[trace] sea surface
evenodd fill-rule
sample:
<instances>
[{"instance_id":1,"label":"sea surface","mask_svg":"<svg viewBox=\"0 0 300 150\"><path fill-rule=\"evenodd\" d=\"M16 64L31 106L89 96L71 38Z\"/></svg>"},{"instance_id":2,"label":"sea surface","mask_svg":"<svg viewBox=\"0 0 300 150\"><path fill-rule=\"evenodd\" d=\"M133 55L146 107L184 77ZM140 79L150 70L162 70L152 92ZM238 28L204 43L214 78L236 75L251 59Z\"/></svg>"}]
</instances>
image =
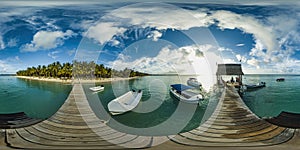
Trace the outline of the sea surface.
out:
<instances>
[{"instance_id":1,"label":"sea surface","mask_svg":"<svg viewBox=\"0 0 300 150\"><path fill-rule=\"evenodd\" d=\"M109 102L132 89L138 90L140 89L144 92L141 101L134 110L120 115L113 116L109 121L109 126L123 132L142 135L168 135L191 130L197 127L207 119L210 117L218 101L218 97L222 94L219 92L211 92L212 87L207 85L211 82L204 76L198 76L196 78L203 80L203 86L208 88L206 89L202 89L205 95L205 99L198 104L191 104L180 102L169 93L169 85L180 83L186 84L187 79L190 77L196 77L196 76L147 76L138 79L132 80L117 81L112 83L104 83L105 91L96 93L91 91L88 88L96 85L88 84L84 85L85 92L89 100L95 102L99 101L101 102L100 106L95 103L91 105L95 111L99 110L97 114L99 118L107 120L107 115L109 115L107 106ZM195 89L194 92L201 93L200 89Z\"/></svg>"},{"instance_id":2,"label":"sea surface","mask_svg":"<svg viewBox=\"0 0 300 150\"><path fill-rule=\"evenodd\" d=\"M246 92L243 96L243 99L246 104L257 116L262 117L272 117L277 116L280 112L285 111L289 112L300 113L300 75L245 75L243 82L249 84L254 84L260 82L266 82L266 87L253 91ZM277 82L276 79L279 78L285 78L285 82Z\"/></svg>"},{"instance_id":3,"label":"sea surface","mask_svg":"<svg viewBox=\"0 0 300 150\"><path fill-rule=\"evenodd\" d=\"M148 76L131 80L116 81L111 83L83 84L83 87L92 108L99 118L106 120L111 127L121 131L132 133L148 135L163 135L187 131L197 127L206 120L213 112L220 96L221 91L217 90L213 90L214 77L204 76ZM66 99L71 91L72 85L68 84L19 79L14 76L0 76L0 113L4 114L16 112L24 112L30 117L46 119L50 117L59 109ZM266 83L266 87L252 91L246 91L242 97L246 105L259 117L269 117L276 116L282 111L294 112L300 113L300 75L245 75L243 78L243 84L255 84L262 81ZM205 93L205 100L198 105L179 102L176 98L170 95L169 90L169 85L179 83L186 84L188 77L196 77L203 85L202 93ZM141 101L137 107L132 111L124 114L110 117L107 106L110 101L132 89L139 89L143 90L143 96ZM92 92L87 88L101 84L105 86L104 92ZM276 78L285 78L285 82L276 82ZM200 92L200 90L195 90L195 92Z\"/></svg>"},{"instance_id":4,"label":"sea surface","mask_svg":"<svg viewBox=\"0 0 300 150\"><path fill-rule=\"evenodd\" d=\"M44 119L48 118L54 114L60 107L64 102L68 96L71 90L72 86L70 85L58 83L39 81L24 79L20 79L14 76L0 76L0 113L5 114L19 112L25 112L29 117Z\"/></svg>"}]
</instances>

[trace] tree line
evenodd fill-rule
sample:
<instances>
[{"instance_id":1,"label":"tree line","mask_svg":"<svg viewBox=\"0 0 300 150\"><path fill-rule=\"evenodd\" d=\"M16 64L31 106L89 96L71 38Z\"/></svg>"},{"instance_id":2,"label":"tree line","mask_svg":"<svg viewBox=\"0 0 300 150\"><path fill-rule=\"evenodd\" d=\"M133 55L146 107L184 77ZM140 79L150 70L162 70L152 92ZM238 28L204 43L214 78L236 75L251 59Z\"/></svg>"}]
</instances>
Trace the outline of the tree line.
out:
<instances>
[{"instance_id":1,"label":"tree line","mask_svg":"<svg viewBox=\"0 0 300 150\"><path fill-rule=\"evenodd\" d=\"M148 75L148 74L132 70L132 69L125 68L124 70L117 70L106 67L102 64L97 64L93 61L89 62L83 61L73 61L73 63L71 63L67 62L62 64L58 61L50 64L46 66L47 65L39 65L36 67L29 67L25 70L21 70L16 72L16 75L21 76L43 77L48 78L48 77L59 78L69 79L73 77L89 79L92 78L101 78L120 77L126 77L143 76Z\"/></svg>"}]
</instances>

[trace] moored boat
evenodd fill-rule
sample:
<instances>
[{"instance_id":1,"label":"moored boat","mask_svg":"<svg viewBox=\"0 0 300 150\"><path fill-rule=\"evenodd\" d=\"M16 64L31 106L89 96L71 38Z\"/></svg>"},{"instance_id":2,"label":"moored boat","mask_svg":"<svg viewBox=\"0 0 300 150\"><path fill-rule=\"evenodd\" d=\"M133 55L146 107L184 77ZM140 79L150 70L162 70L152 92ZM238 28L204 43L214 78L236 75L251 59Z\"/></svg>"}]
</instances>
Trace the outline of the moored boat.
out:
<instances>
[{"instance_id":1,"label":"moored boat","mask_svg":"<svg viewBox=\"0 0 300 150\"><path fill-rule=\"evenodd\" d=\"M282 82L286 80L283 78L279 78L275 80L278 82Z\"/></svg>"},{"instance_id":2,"label":"moored boat","mask_svg":"<svg viewBox=\"0 0 300 150\"><path fill-rule=\"evenodd\" d=\"M198 88L202 86L202 84L195 78L189 78L187 81L187 85L194 87L197 87Z\"/></svg>"},{"instance_id":3,"label":"moored boat","mask_svg":"<svg viewBox=\"0 0 300 150\"><path fill-rule=\"evenodd\" d=\"M142 97L142 90L137 90L139 91L132 90L113 100L108 104L108 108L111 114L114 115L122 114L126 112L130 111L136 107L140 101Z\"/></svg>"},{"instance_id":4,"label":"moored boat","mask_svg":"<svg viewBox=\"0 0 300 150\"><path fill-rule=\"evenodd\" d=\"M181 101L189 103L197 103L201 100L203 100L203 96L201 94L193 92L193 91L190 90L195 88L193 87L181 84L172 84L174 85L170 85L170 93L174 96Z\"/></svg>"},{"instance_id":5,"label":"moored boat","mask_svg":"<svg viewBox=\"0 0 300 150\"><path fill-rule=\"evenodd\" d=\"M95 92L99 91L103 91L104 90L104 86L102 85L94 87L92 87L89 88L90 90Z\"/></svg>"},{"instance_id":6,"label":"moored boat","mask_svg":"<svg viewBox=\"0 0 300 150\"><path fill-rule=\"evenodd\" d=\"M250 85L245 84L247 85L245 85L248 91L250 88L250 90L252 89L256 89L261 88L266 86L266 83L265 82L261 82L256 84Z\"/></svg>"}]
</instances>

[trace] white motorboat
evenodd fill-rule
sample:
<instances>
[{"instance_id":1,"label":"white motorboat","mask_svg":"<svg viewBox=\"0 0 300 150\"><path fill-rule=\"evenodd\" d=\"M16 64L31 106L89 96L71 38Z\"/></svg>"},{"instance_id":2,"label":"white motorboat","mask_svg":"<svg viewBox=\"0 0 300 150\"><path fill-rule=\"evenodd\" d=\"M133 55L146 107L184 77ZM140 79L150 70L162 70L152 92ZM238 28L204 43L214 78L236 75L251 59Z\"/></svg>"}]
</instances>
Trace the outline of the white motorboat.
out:
<instances>
[{"instance_id":1,"label":"white motorboat","mask_svg":"<svg viewBox=\"0 0 300 150\"><path fill-rule=\"evenodd\" d=\"M250 85L245 84L247 85L245 85L248 91L249 90L262 88L266 86L266 83L265 82L261 82L256 84Z\"/></svg>"},{"instance_id":2,"label":"white motorboat","mask_svg":"<svg viewBox=\"0 0 300 150\"><path fill-rule=\"evenodd\" d=\"M194 92L189 89L194 89L194 87L188 86L181 84L174 84L169 86L172 86L170 87L170 91L175 97L181 101L189 103L197 103L201 100L203 100L203 96L201 94L197 93Z\"/></svg>"},{"instance_id":3,"label":"white motorboat","mask_svg":"<svg viewBox=\"0 0 300 150\"><path fill-rule=\"evenodd\" d=\"M140 90L137 91L133 90L126 93L119 97L118 97L110 102L109 101L108 108L109 110L112 115L116 115L124 113L130 111L136 107L140 101L142 97L142 93L144 93Z\"/></svg>"},{"instance_id":4,"label":"white motorboat","mask_svg":"<svg viewBox=\"0 0 300 150\"><path fill-rule=\"evenodd\" d=\"M189 78L187 81L187 85L198 88L202 86L202 84L195 78Z\"/></svg>"},{"instance_id":5,"label":"white motorboat","mask_svg":"<svg viewBox=\"0 0 300 150\"><path fill-rule=\"evenodd\" d=\"M99 91L103 91L104 90L104 86L102 85L94 87L92 87L89 88L90 90L95 92Z\"/></svg>"}]
</instances>

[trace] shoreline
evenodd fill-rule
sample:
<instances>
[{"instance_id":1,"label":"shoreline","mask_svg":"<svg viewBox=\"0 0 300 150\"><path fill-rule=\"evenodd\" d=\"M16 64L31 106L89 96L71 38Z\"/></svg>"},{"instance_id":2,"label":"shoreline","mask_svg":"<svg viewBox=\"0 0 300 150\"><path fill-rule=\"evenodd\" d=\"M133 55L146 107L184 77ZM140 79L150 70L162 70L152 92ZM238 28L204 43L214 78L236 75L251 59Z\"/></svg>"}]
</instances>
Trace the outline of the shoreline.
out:
<instances>
[{"instance_id":1,"label":"shoreline","mask_svg":"<svg viewBox=\"0 0 300 150\"><path fill-rule=\"evenodd\" d=\"M17 78L31 80L41 81L50 82L68 83L78 82L83 83L104 83L117 81L124 80L130 80L140 78L141 76L132 77L126 78L105 78L89 79L65 79L67 80L56 78L49 78L39 77L23 76L16 76Z\"/></svg>"}]
</instances>

